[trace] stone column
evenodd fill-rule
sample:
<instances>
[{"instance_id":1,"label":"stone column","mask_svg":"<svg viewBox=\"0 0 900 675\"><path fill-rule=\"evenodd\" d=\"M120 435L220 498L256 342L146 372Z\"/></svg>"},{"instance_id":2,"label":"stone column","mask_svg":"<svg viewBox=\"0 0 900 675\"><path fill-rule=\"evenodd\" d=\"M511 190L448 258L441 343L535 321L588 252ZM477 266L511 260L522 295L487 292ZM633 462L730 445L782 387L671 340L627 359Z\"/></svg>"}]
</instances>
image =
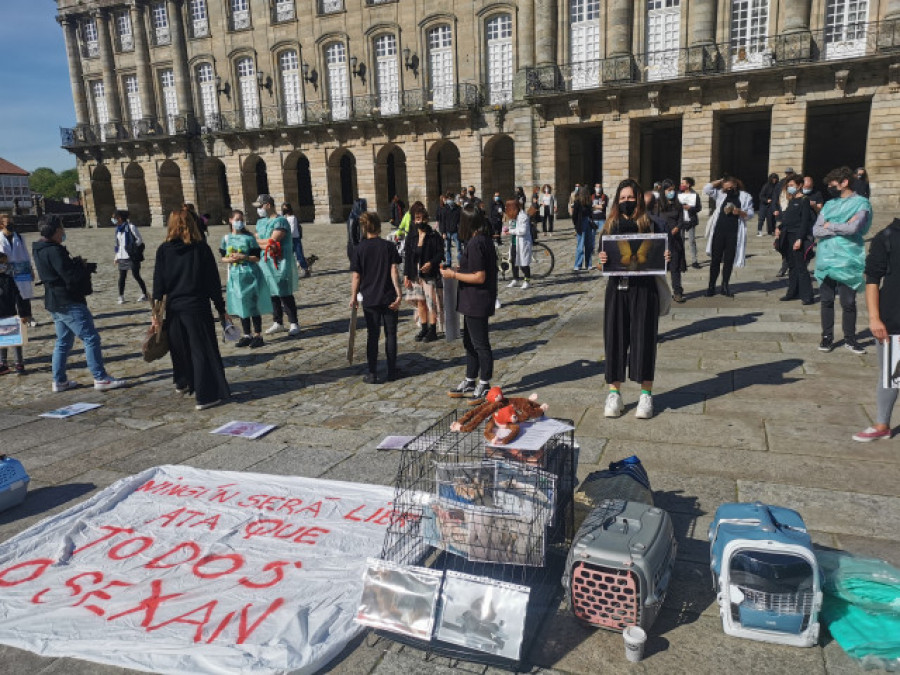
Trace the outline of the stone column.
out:
<instances>
[{"instance_id":1,"label":"stone column","mask_svg":"<svg viewBox=\"0 0 900 675\"><path fill-rule=\"evenodd\" d=\"M122 122L122 113L116 69L107 13L101 10L96 10L93 14L97 26L100 56L103 70L104 91L110 123Z\"/></svg>"},{"instance_id":2,"label":"stone column","mask_svg":"<svg viewBox=\"0 0 900 675\"><path fill-rule=\"evenodd\" d=\"M535 0L533 4L535 13L534 22L535 57L538 66L551 65L557 63L558 7L557 0Z\"/></svg>"},{"instance_id":3,"label":"stone column","mask_svg":"<svg viewBox=\"0 0 900 675\"><path fill-rule=\"evenodd\" d=\"M789 0L785 6L785 20L783 32L788 33L803 31L808 31L809 27L811 6L811 0Z\"/></svg>"},{"instance_id":4,"label":"stone column","mask_svg":"<svg viewBox=\"0 0 900 675\"><path fill-rule=\"evenodd\" d=\"M76 124L80 126L90 124L90 110L83 79L83 75L77 35L78 27L76 19L72 17L59 17L58 20L62 25L64 33L70 78L76 117Z\"/></svg>"},{"instance_id":5,"label":"stone column","mask_svg":"<svg viewBox=\"0 0 900 675\"><path fill-rule=\"evenodd\" d=\"M632 34L633 30L633 16L634 2L630 0L610 0L607 18L607 43L608 55L603 64L603 78L605 82L630 81L634 79Z\"/></svg>"},{"instance_id":6,"label":"stone column","mask_svg":"<svg viewBox=\"0 0 900 675\"><path fill-rule=\"evenodd\" d=\"M535 6L541 0L527 0L520 4L517 19L517 27L516 44L518 47L518 64L519 68L531 67L535 65Z\"/></svg>"},{"instance_id":7,"label":"stone column","mask_svg":"<svg viewBox=\"0 0 900 675\"><path fill-rule=\"evenodd\" d=\"M781 175L785 167L799 167L804 166L804 156L807 121L807 104L798 99L795 103L779 102L772 105L772 115L769 166L769 172Z\"/></svg>"},{"instance_id":8,"label":"stone column","mask_svg":"<svg viewBox=\"0 0 900 675\"><path fill-rule=\"evenodd\" d=\"M884 19L878 27L878 45L879 49L892 51L898 46L900 46L900 0L888 0L885 12Z\"/></svg>"},{"instance_id":9,"label":"stone column","mask_svg":"<svg viewBox=\"0 0 900 675\"><path fill-rule=\"evenodd\" d=\"M789 0L785 6L785 19L783 31L776 42L776 57L779 63L795 63L809 60L811 56L812 35L810 29L811 0Z\"/></svg>"},{"instance_id":10,"label":"stone column","mask_svg":"<svg viewBox=\"0 0 900 675\"><path fill-rule=\"evenodd\" d=\"M156 100L153 93L152 71L150 65L150 56L145 29L144 8L142 4L134 2L130 8L136 67L142 108L145 116L153 118L157 117L157 111Z\"/></svg>"},{"instance_id":11,"label":"stone column","mask_svg":"<svg viewBox=\"0 0 900 675\"><path fill-rule=\"evenodd\" d=\"M689 45L686 56L685 74L699 74L715 72L717 61L717 53L715 45L717 0L691 0L688 9L688 39Z\"/></svg>"},{"instance_id":12,"label":"stone column","mask_svg":"<svg viewBox=\"0 0 900 675\"><path fill-rule=\"evenodd\" d=\"M189 65L188 61L185 29L180 0L167 0L167 5L173 56L173 70L175 77L179 110L180 114L192 117L194 112Z\"/></svg>"}]
</instances>

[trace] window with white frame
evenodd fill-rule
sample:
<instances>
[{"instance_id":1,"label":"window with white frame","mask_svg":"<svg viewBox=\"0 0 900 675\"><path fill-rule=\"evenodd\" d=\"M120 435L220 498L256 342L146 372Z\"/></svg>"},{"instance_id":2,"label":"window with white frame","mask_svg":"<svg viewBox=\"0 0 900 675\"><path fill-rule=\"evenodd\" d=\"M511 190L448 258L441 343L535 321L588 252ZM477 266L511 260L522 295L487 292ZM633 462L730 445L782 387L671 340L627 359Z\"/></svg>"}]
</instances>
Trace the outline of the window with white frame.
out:
<instances>
[{"instance_id":1,"label":"window with white frame","mask_svg":"<svg viewBox=\"0 0 900 675\"><path fill-rule=\"evenodd\" d=\"M205 37L209 35L209 27L208 12L206 0L190 0L189 9L191 24L191 33L193 37Z\"/></svg>"},{"instance_id":2,"label":"window with white frame","mask_svg":"<svg viewBox=\"0 0 900 675\"><path fill-rule=\"evenodd\" d=\"M758 68L768 66L773 63L773 55L769 47L767 38L769 19L769 0L732 0L731 27L731 68L735 70Z\"/></svg>"},{"instance_id":3,"label":"window with white frame","mask_svg":"<svg viewBox=\"0 0 900 675\"><path fill-rule=\"evenodd\" d=\"M136 75L126 75L123 79L126 100L133 136L137 137L141 135L141 122L143 115L138 79Z\"/></svg>"},{"instance_id":4,"label":"window with white frame","mask_svg":"<svg viewBox=\"0 0 900 675\"><path fill-rule=\"evenodd\" d=\"M130 51L134 49L133 39L133 35L131 19L129 10L119 11L115 13L115 23L118 46L120 51Z\"/></svg>"},{"instance_id":5,"label":"window with white frame","mask_svg":"<svg viewBox=\"0 0 900 675\"><path fill-rule=\"evenodd\" d=\"M99 56L99 47L98 32L96 22L94 18L87 18L82 21L81 26L82 39L84 47L84 55L87 57L95 57Z\"/></svg>"},{"instance_id":6,"label":"window with white frame","mask_svg":"<svg viewBox=\"0 0 900 675\"><path fill-rule=\"evenodd\" d=\"M160 72L160 86L166 119L166 128L169 134L175 134L177 130L177 119L179 112L174 73L172 69L167 69Z\"/></svg>"},{"instance_id":7,"label":"window with white frame","mask_svg":"<svg viewBox=\"0 0 900 675\"><path fill-rule=\"evenodd\" d=\"M280 53L279 62L283 100L286 124L291 125L302 124L304 120L302 90L299 61L297 50L290 49Z\"/></svg>"},{"instance_id":8,"label":"window with white frame","mask_svg":"<svg viewBox=\"0 0 900 675\"><path fill-rule=\"evenodd\" d=\"M156 45L170 44L171 40L169 25L169 21L166 4L165 2L154 2L151 6L151 22L153 29L154 41Z\"/></svg>"},{"instance_id":9,"label":"window with white frame","mask_svg":"<svg viewBox=\"0 0 900 675\"><path fill-rule=\"evenodd\" d=\"M341 42L336 42L327 46L325 50L326 63L328 74L328 88L332 119L342 120L349 118L350 104L350 95L349 78L347 67L346 46Z\"/></svg>"},{"instance_id":10,"label":"window with white frame","mask_svg":"<svg viewBox=\"0 0 900 675\"><path fill-rule=\"evenodd\" d=\"M439 25L429 30L427 34L429 69L433 108L438 109L444 109L453 107L455 100L455 80L454 59L451 27L447 25Z\"/></svg>"},{"instance_id":11,"label":"window with white frame","mask_svg":"<svg viewBox=\"0 0 900 675\"><path fill-rule=\"evenodd\" d=\"M572 89L584 89L599 86L600 80L600 0L570 0L570 40L571 82Z\"/></svg>"},{"instance_id":12,"label":"window with white frame","mask_svg":"<svg viewBox=\"0 0 900 675\"><path fill-rule=\"evenodd\" d=\"M377 88L381 115L394 115L400 113L400 79L396 36L392 34L385 34L376 38L374 42L376 61Z\"/></svg>"},{"instance_id":13,"label":"window with white frame","mask_svg":"<svg viewBox=\"0 0 900 675\"><path fill-rule=\"evenodd\" d=\"M101 141L105 141L107 133L107 126L109 122L109 114L108 110L104 84L102 80L92 81L90 86L94 105L95 124L99 127Z\"/></svg>"},{"instance_id":14,"label":"window with white frame","mask_svg":"<svg viewBox=\"0 0 900 675\"><path fill-rule=\"evenodd\" d=\"M240 30L249 29L251 26L249 6L249 0L230 0L231 24L232 30Z\"/></svg>"},{"instance_id":15,"label":"window with white frame","mask_svg":"<svg viewBox=\"0 0 900 675\"><path fill-rule=\"evenodd\" d=\"M297 13L295 13L294 0L276 0L274 9L275 11L275 22L282 22L294 20Z\"/></svg>"},{"instance_id":16,"label":"window with white frame","mask_svg":"<svg viewBox=\"0 0 900 675\"><path fill-rule=\"evenodd\" d=\"M218 98L217 85L212 65L208 63L203 63L197 66L197 80L199 87L201 105L203 114L204 126L210 129L217 129L219 125L218 116Z\"/></svg>"},{"instance_id":17,"label":"window with white frame","mask_svg":"<svg viewBox=\"0 0 900 675\"><path fill-rule=\"evenodd\" d=\"M240 97L244 123L244 127L248 129L259 128L261 115L259 96L259 87L256 76L255 65L252 58L246 57L239 60L236 65L239 85Z\"/></svg>"},{"instance_id":18,"label":"window with white frame","mask_svg":"<svg viewBox=\"0 0 900 675\"><path fill-rule=\"evenodd\" d=\"M647 77L651 80L657 80L677 76L678 70L680 39L680 19L681 13L680 0L647 0Z\"/></svg>"},{"instance_id":19,"label":"window with white frame","mask_svg":"<svg viewBox=\"0 0 900 675\"><path fill-rule=\"evenodd\" d=\"M869 4L868 0L828 0L826 8L826 26L825 30L826 58L831 59L854 57L864 55L866 51L866 41Z\"/></svg>"},{"instance_id":20,"label":"window with white frame","mask_svg":"<svg viewBox=\"0 0 900 675\"><path fill-rule=\"evenodd\" d=\"M487 48L487 79L489 103L493 105L512 103L513 64L512 17L508 14L503 14L489 19L486 26Z\"/></svg>"},{"instance_id":21,"label":"window with white frame","mask_svg":"<svg viewBox=\"0 0 900 675\"><path fill-rule=\"evenodd\" d=\"M344 11L344 0L318 0L319 14L325 14L338 13Z\"/></svg>"}]
</instances>

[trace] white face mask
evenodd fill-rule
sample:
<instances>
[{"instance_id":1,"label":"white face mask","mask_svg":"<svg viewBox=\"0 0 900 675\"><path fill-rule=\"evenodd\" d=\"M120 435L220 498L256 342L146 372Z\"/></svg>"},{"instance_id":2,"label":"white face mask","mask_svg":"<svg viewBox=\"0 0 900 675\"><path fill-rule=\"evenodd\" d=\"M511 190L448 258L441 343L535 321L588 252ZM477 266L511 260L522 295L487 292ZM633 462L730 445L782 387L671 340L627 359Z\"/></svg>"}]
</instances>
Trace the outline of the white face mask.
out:
<instances>
[{"instance_id":1,"label":"white face mask","mask_svg":"<svg viewBox=\"0 0 900 675\"><path fill-rule=\"evenodd\" d=\"M235 220L233 223L233 229L238 232L244 230L245 228L245 224L243 221L239 220Z\"/></svg>"},{"instance_id":2,"label":"white face mask","mask_svg":"<svg viewBox=\"0 0 900 675\"><path fill-rule=\"evenodd\" d=\"M601 186L595 186L594 190L597 195L598 193L598 196L601 192Z\"/></svg>"},{"instance_id":3,"label":"white face mask","mask_svg":"<svg viewBox=\"0 0 900 675\"><path fill-rule=\"evenodd\" d=\"M265 208L261 207L257 208L257 213L260 219L261 218L266 218L267 216L267 212Z\"/></svg>"}]
</instances>

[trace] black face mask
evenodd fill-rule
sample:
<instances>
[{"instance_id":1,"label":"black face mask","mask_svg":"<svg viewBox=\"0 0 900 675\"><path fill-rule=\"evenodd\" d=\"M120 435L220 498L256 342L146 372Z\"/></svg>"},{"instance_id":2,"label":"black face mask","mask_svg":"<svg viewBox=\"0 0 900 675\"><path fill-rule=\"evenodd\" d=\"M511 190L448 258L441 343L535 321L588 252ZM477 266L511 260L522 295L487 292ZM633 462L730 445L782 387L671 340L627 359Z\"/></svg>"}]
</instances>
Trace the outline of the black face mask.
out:
<instances>
[{"instance_id":1,"label":"black face mask","mask_svg":"<svg viewBox=\"0 0 900 675\"><path fill-rule=\"evenodd\" d=\"M840 198L841 194L841 192L840 188L831 186L827 189L829 194L832 198Z\"/></svg>"},{"instance_id":2,"label":"black face mask","mask_svg":"<svg viewBox=\"0 0 900 675\"><path fill-rule=\"evenodd\" d=\"M634 214L636 210L637 206L637 201L625 201L619 203L618 206L619 212L627 218L631 218Z\"/></svg>"}]
</instances>

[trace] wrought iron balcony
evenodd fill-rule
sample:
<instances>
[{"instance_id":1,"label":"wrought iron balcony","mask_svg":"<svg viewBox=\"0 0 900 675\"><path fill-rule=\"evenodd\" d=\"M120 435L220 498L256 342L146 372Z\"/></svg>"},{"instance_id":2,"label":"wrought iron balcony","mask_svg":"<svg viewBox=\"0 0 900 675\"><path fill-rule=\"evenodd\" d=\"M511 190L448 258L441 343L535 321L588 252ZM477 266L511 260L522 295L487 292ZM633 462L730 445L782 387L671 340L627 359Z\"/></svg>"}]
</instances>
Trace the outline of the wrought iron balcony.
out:
<instances>
[{"instance_id":1,"label":"wrought iron balcony","mask_svg":"<svg viewBox=\"0 0 900 675\"><path fill-rule=\"evenodd\" d=\"M536 97L635 84L718 75L809 63L850 60L900 50L900 21L849 24L840 27L778 35L757 39L744 44L720 43L559 65L526 68L526 97Z\"/></svg>"},{"instance_id":2,"label":"wrought iron balcony","mask_svg":"<svg viewBox=\"0 0 900 675\"><path fill-rule=\"evenodd\" d=\"M161 118L149 117L123 123L113 122L100 125L82 125L72 128L60 128L61 147L72 149L108 143L116 143L195 134L198 130L196 122L192 117L185 115L165 116Z\"/></svg>"}]
</instances>

